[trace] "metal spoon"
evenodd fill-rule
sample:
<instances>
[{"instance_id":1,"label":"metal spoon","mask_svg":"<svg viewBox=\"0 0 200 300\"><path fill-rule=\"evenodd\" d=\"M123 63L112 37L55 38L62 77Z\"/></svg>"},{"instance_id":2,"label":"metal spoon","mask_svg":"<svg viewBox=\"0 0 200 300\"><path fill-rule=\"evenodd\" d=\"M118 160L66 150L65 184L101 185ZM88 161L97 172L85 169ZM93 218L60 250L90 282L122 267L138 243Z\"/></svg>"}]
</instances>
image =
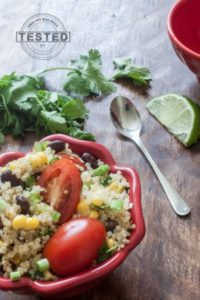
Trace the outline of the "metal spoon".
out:
<instances>
[{"instance_id":1,"label":"metal spoon","mask_svg":"<svg viewBox=\"0 0 200 300\"><path fill-rule=\"evenodd\" d=\"M139 113L132 102L126 98L122 96L118 96L112 100L110 108L110 112L113 123L117 129L120 134L128 138L134 142L138 146L145 156L149 162L157 176L172 206L176 213L181 216L184 216L190 213L190 209L183 199L178 193L171 185L166 179L148 152L140 138L140 134L142 126L142 124Z\"/></svg>"}]
</instances>

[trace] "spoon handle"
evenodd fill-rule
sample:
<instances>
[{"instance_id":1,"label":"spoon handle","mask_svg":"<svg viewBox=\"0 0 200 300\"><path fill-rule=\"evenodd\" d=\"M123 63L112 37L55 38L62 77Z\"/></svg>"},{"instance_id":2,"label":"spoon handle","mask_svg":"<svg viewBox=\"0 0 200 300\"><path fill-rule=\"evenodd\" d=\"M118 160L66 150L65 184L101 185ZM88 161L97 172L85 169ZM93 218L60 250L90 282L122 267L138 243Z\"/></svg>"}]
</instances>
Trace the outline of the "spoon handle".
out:
<instances>
[{"instance_id":1,"label":"spoon handle","mask_svg":"<svg viewBox=\"0 0 200 300\"><path fill-rule=\"evenodd\" d=\"M137 145L143 153L151 165L159 180L171 204L177 215L182 216L188 215L190 213L190 209L186 203L180 195L171 185L164 176L154 161L146 148L140 138L135 139L135 137L133 140Z\"/></svg>"}]
</instances>

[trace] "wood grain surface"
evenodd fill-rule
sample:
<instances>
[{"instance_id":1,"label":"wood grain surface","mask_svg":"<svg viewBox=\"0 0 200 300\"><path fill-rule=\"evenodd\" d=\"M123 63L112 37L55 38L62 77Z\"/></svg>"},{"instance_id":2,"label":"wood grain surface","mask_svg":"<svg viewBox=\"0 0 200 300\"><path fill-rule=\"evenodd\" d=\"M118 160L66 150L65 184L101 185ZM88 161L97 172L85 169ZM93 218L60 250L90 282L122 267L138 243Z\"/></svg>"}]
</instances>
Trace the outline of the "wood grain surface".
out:
<instances>
[{"instance_id":1,"label":"wood grain surface","mask_svg":"<svg viewBox=\"0 0 200 300\"><path fill-rule=\"evenodd\" d=\"M133 166L139 171L142 187L142 203L146 226L146 235L143 241L129 256L123 264L115 272L108 276L102 284L77 299L82 300L116 300L163 300L167 299L178 300L200 299L200 188L199 180L200 172L200 143L190 149L186 149L177 141L157 122L148 113L145 106L150 98L169 92L176 92L190 96L200 103L200 86L195 77L178 59L173 51L167 35L166 20L169 10L175 0L63 0L25 0L0 0L0 30L1 34L0 73L4 74L15 70L20 73L27 73L48 66L64 66L72 59L92 48L98 48L102 54L104 70L109 75L113 73L112 58L117 57L132 57L136 63L145 65L151 69L153 76L152 84L148 94L144 95L133 89L129 82L119 84L117 93L129 97L135 104L141 114L144 123L142 137L144 142L160 168L173 185L187 201L192 211L191 216L179 219L171 208L161 187L153 172L144 158L135 146L117 135L109 117L109 104L114 95L107 96L97 101L88 101L87 106L90 110L90 116L86 128L96 135L98 141L110 149L119 165ZM41 12L53 14L63 22L67 30L71 31L71 41L57 57L48 61L39 61L28 56L19 44L15 42L15 35L27 18ZM18 150L26 151L30 149L34 136L27 136L24 140L14 141L9 136L1 151ZM48 87L52 90L61 90L62 72L57 72L48 76ZM0 299L13 300L36 300L36 296L23 296L0 292Z\"/></svg>"}]
</instances>

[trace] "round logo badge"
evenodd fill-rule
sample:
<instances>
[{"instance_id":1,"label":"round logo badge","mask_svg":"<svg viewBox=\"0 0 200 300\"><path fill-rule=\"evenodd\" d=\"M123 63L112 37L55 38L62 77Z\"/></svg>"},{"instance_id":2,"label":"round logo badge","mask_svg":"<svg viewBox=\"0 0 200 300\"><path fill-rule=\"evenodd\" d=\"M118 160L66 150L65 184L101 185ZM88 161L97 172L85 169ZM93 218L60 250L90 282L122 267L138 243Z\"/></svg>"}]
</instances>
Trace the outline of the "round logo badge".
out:
<instances>
[{"instance_id":1,"label":"round logo badge","mask_svg":"<svg viewBox=\"0 0 200 300\"><path fill-rule=\"evenodd\" d=\"M65 30L63 23L56 17L52 15L43 13L32 16L23 24L21 31L16 32L16 41L20 43L27 54L36 59L50 59L56 56L64 49L66 42L70 42L70 32Z\"/></svg>"}]
</instances>

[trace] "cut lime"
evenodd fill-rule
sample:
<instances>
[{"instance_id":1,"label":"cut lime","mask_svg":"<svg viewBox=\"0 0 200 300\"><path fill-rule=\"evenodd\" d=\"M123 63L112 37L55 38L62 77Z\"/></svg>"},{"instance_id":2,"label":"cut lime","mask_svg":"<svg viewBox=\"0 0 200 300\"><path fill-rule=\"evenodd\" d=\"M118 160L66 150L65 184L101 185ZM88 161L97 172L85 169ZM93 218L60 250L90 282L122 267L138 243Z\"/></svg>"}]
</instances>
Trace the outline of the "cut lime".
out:
<instances>
[{"instance_id":1,"label":"cut lime","mask_svg":"<svg viewBox=\"0 0 200 300\"><path fill-rule=\"evenodd\" d=\"M147 104L147 108L150 113L163 125L181 142L186 146L190 146L196 142L200 137L200 106L194 102L190 99L186 97L175 94L167 94L153 99Z\"/></svg>"}]
</instances>

